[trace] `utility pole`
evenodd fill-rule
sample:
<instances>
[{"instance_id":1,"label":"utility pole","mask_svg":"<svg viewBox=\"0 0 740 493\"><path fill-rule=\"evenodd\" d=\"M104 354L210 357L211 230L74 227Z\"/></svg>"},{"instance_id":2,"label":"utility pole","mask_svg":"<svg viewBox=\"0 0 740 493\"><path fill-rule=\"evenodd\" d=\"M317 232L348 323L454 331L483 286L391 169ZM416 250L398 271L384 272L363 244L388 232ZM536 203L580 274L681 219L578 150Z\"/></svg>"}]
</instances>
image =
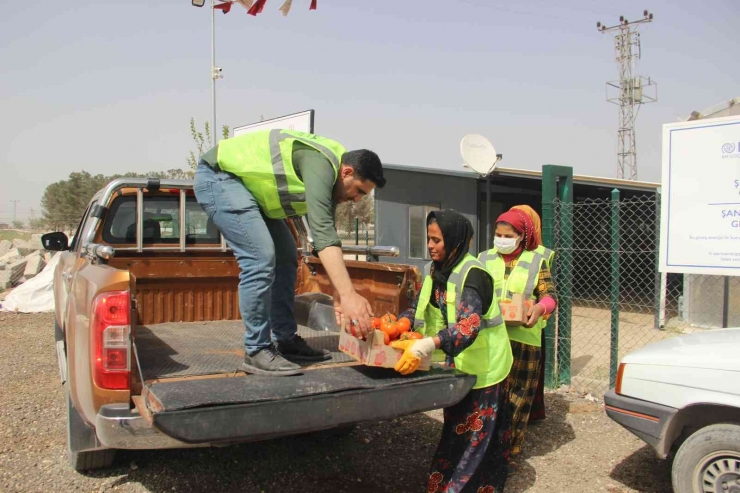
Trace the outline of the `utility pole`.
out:
<instances>
[{"instance_id":1,"label":"utility pole","mask_svg":"<svg viewBox=\"0 0 740 493\"><path fill-rule=\"evenodd\" d=\"M21 201L19 200L11 200L9 201L13 203L13 220L12 220L14 223L17 219L16 213L17 211L17 203Z\"/></svg>"},{"instance_id":2,"label":"utility pole","mask_svg":"<svg viewBox=\"0 0 740 493\"><path fill-rule=\"evenodd\" d=\"M634 75L635 61L641 57L640 36L637 28L637 24L652 22L653 14L645 10L642 19L631 22L621 16L618 24L610 27L604 26L601 22L597 22L597 29L601 32L615 31L615 54L619 67L620 77L619 81L607 82L607 101L618 105L620 109L619 113L617 167L617 177L621 179L638 180L635 129L635 121L638 114L640 105L657 101L657 84L649 78ZM619 91L614 95L612 89Z\"/></svg>"}]
</instances>

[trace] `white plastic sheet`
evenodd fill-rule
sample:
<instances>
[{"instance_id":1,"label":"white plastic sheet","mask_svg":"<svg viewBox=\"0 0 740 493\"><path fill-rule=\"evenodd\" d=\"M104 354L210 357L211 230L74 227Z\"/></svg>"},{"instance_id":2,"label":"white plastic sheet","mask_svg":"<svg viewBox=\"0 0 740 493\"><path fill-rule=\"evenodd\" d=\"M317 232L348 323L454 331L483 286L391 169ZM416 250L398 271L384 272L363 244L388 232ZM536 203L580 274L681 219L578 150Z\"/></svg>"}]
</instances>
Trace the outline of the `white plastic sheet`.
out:
<instances>
[{"instance_id":1,"label":"white plastic sheet","mask_svg":"<svg viewBox=\"0 0 740 493\"><path fill-rule=\"evenodd\" d=\"M28 313L33 313L53 311L55 307L55 303L53 291L53 279L54 271L59 261L61 254L58 252L40 273L30 280L22 284L11 292L4 301L0 302L0 311L4 311Z\"/></svg>"}]
</instances>

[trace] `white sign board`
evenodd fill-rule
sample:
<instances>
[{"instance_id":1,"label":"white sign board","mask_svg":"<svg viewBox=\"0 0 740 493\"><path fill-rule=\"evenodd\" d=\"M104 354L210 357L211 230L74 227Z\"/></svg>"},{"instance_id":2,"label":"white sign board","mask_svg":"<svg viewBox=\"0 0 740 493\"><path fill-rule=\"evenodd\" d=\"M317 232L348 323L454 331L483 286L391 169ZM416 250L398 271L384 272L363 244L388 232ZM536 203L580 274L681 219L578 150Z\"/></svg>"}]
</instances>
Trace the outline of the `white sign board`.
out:
<instances>
[{"instance_id":1,"label":"white sign board","mask_svg":"<svg viewBox=\"0 0 740 493\"><path fill-rule=\"evenodd\" d=\"M234 128L232 136L236 136L258 130L264 130L281 129L301 131L309 133L313 133L314 121L314 109L305 111L272 119L258 122Z\"/></svg>"},{"instance_id":2,"label":"white sign board","mask_svg":"<svg viewBox=\"0 0 740 493\"><path fill-rule=\"evenodd\" d=\"M740 276L740 116L663 125L661 227L660 261L661 272Z\"/></svg>"}]
</instances>

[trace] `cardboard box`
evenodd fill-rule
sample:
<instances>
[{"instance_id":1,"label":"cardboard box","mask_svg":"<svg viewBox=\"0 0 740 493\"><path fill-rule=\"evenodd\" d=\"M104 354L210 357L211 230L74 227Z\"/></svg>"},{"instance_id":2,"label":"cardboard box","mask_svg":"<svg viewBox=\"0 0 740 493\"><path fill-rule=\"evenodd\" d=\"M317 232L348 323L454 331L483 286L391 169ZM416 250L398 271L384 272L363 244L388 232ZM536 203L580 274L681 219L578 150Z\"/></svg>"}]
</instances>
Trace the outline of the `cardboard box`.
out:
<instances>
[{"instance_id":1,"label":"cardboard box","mask_svg":"<svg viewBox=\"0 0 740 493\"><path fill-rule=\"evenodd\" d=\"M402 357L403 351L384 344L384 335L382 331L376 330L365 340L357 338L342 330L339 339L339 350L355 359L366 366L388 368L394 368L396 364ZM419 370L429 370L431 358L428 358L421 361Z\"/></svg>"},{"instance_id":2,"label":"cardboard box","mask_svg":"<svg viewBox=\"0 0 740 493\"><path fill-rule=\"evenodd\" d=\"M499 303L502 315L507 327L518 327L524 324L527 319L526 315L530 306L532 306L532 301L524 298L522 294L514 293L512 296L511 300L504 300Z\"/></svg>"}]
</instances>

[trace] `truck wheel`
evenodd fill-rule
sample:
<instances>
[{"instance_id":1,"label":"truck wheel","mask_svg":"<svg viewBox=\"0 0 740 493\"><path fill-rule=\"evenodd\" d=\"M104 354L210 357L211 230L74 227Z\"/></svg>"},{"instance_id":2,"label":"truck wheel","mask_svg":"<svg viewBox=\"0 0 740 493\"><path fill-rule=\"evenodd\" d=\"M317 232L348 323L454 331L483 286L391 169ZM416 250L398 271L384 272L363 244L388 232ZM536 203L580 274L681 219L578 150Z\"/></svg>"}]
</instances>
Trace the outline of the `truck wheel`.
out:
<instances>
[{"instance_id":1,"label":"truck wheel","mask_svg":"<svg viewBox=\"0 0 740 493\"><path fill-rule=\"evenodd\" d=\"M74 452L68 449L68 459L70 464L75 470L79 472L96 469L105 468L111 466L114 460L116 451L115 449L109 449L94 451L78 452Z\"/></svg>"},{"instance_id":2,"label":"truck wheel","mask_svg":"<svg viewBox=\"0 0 740 493\"><path fill-rule=\"evenodd\" d=\"M675 493L740 493L740 424L722 423L705 427L692 434L681 446L676 454L672 469L672 482Z\"/></svg>"},{"instance_id":3,"label":"truck wheel","mask_svg":"<svg viewBox=\"0 0 740 493\"><path fill-rule=\"evenodd\" d=\"M83 421L77 410L73 406L67 389L67 445L68 459L71 466L77 471L83 471L108 467L113 463L115 457L116 449L83 450L85 448L93 448L100 445L95 434L93 429Z\"/></svg>"}]
</instances>

